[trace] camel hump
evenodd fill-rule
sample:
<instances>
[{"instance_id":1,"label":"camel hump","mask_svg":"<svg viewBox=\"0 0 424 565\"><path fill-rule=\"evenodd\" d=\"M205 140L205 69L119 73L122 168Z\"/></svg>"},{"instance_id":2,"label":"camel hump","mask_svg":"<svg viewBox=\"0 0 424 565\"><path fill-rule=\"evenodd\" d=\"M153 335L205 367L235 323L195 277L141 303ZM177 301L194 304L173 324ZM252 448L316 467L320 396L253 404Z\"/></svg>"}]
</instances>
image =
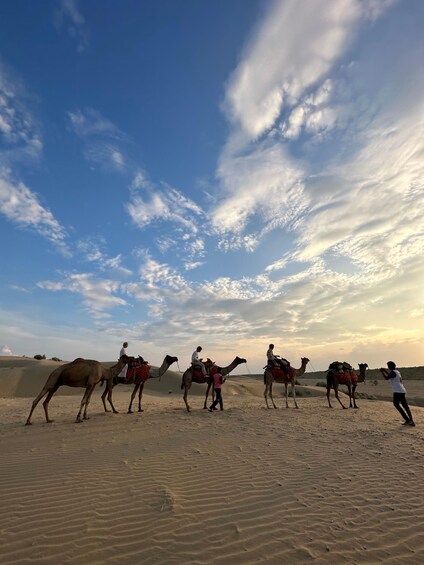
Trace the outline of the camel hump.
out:
<instances>
[{"instance_id":1,"label":"camel hump","mask_svg":"<svg viewBox=\"0 0 424 565\"><path fill-rule=\"evenodd\" d=\"M344 362L335 361L331 363L330 364L328 369L334 371L343 371L349 368L351 369L352 368L348 363Z\"/></svg>"}]
</instances>

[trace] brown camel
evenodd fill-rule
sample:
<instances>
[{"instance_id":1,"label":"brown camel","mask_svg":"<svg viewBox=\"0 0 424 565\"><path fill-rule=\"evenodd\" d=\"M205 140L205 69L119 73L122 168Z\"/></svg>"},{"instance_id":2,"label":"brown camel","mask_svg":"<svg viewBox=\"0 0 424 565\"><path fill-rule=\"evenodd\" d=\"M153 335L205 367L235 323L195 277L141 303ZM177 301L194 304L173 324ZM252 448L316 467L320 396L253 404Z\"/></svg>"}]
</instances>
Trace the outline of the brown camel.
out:
<instances>
[{"instance_id":1,"label":"brown camel","mask_svg":"<svg viewBox=\"0 0 424 565\"><path fill-rule=\"evenodd\" d=\"M184 373L182 377L181 389L184 389L184 393L183 398L186 406L187 412L190 412L191 408L188 403L187 399L188 393L193 381L193 368L191 365ZM228 375L232 370L240 364L248 362L244 359L237 356L232 362L231 364L226 367L217 367L217 370L224 376ZM204 408L207 408L207 400L209 392L212 386L213 381L212 377L208 376L205 381L203 381L207 383L207 388L204 405ZM206 371L208 375L211 368L216 365L209 358L205 364Z\"/></svg>"},{"instance_id":2,"label":"brown camel","mask_svg":"<svg viewBox=\"0 0 424 565\"><path fill-rule=\"evenodd\" d=\"M76 422L88 419L87 410L94 387L102 380L107 380L107 387L111 389L111 383L114 377L120 373L128 361L128 357L125 355L120 358L118 363L108 369L101 365L98 361L79 358L70 363L62 365L54 370L48 378L42 390L33 402L31 410L25 425L31 425L31 417L39 401L47 394L47 396L43 404L47 424L53 422L48 415L48 405L52 397L59 387L64 385L72 387L85 387L85 392L82 399ZM81 420L81 414L84 407L83 417Z\"/></svg>"},{"instance_id":3,"label":"brown camel","mask_svg":"<svg viewBox=\"0 0 424 565\"><path fill-rule=\"evenodd\" d=\"M265 385L264 397L268 408L270 408L268 401L268 394L272 402L274 408L277 408L272 395L272 390L273 382L284 383L285 387L286 408L289 408L288 399L288 384L291 383L292 396L293 396L295 408L298 408L295 391L296 379L304 374L308 363L310 359L306 358L301 358L301 367L297 369L290 367L288 374L283 372L283 370L278 371L278 373L275 377L271 368L266 367L264 374L264 381Z\"/></svg>"},{"instance_id":4,"label":"brown camel","mask_svg":"<svg viewBox=\"0 0 424 565\"><path fill-rule=\"evenodd\" d=\"M135 384L134 388L132 392L129 407L127 413L132 414L132 404L138 390L139 391L138 402L138 412L142 412L141 403L144 386L147 379L154 378L160 378L174 362L178 361L177 357L166 355L161 366L158 368L150 366L146 364L147 368L145 376L138 378L136 372L134 371L133 375L125 384ZM111 389L119 383L114 378L111 384L110 396L107 388L101 396L105 412L108 412L105 400L108 394L108 400L114 413L117 413L111 401Z\"/></svg>"},{"instance_id":5,"label":"brown camel","mask_svg":"<svg viewBox=\"0 0 424 565\"><path fill-rule=\"evenodd\" d=\"M365 381L366 375L366 370L369 366L365 363L358 364L360 373L358 376L350 365L346 363L341 363L335 362L330 365L330 370L327 373L327 397L329 408L333 408L330 401L330 394L331 388L334 388L335 395L344 410L347 408L342 402L339 397L338 390L339 385L343 384L347 386L349 398L349 407L357 409L358 407L356 403L355 394L357 384ZM336 365L339 365L339 370L337 370Z\"/></svg>"}]
</instances>

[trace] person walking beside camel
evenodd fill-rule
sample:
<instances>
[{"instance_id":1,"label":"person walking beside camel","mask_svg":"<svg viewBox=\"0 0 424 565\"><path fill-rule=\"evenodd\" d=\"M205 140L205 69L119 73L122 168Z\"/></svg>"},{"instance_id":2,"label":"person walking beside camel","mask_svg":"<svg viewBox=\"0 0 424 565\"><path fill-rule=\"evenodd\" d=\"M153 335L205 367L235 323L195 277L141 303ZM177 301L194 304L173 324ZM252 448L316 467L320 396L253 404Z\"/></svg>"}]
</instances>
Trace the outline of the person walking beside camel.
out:
<instances>
[{"instance_id":1,"label":"person walking beside camel","mask_svg":"<svg viewBox=\"0 0 424 565\"><path fill-rule=\"evenodd\" d=\"M213 412L218 404L220 405L220 411L224 410L222 396L222 386L225 380L220 372L216 372L213 377L214 381L214 385L215 399L211 406L208 408L209 412Z\"/></svg>"},{"instance_id":2,"label":"person walking beside camel","mask_svg":"<svg viewBox=\"0 0 424 565\"><path fill-rule=\"evenodd\" d=\"M398 369L396 369L396 365L392 360L386 363L388 368L389 369L379 368L385 379L390 381L393 393L393 403L395 407L400 413L405 421L403 425L415 426L414 420L406 398L406 390L403 384L401 375Z\"/></svg>"},{"instance_id":3,"label":"person walking beside camel","mask_svg":"<svg viewBox=\"0 0 424 565\"><path fill-rule=\"evenodd\" d=\"M199 367L201 369L202 373L205 378L207 377L206 369L204 363L203 363L201 358L199 358L199 354L202 350L202 346L198 346L194 352L193 352L191 361L193 366L195 367Z\"/></svg>"}]
</instances>

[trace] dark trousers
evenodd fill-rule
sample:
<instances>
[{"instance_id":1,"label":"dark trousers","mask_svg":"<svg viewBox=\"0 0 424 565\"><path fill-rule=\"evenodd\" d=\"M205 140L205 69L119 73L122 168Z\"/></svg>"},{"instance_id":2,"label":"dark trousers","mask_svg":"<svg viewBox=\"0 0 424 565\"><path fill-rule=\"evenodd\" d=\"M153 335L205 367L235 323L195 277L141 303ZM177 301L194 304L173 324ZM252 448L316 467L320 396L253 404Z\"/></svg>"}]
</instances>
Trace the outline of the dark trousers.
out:
<instances>
[{"instance_id":1,"label":"dark trousers","mask_svg":"<svg viewBox=\"0 0 424 565\"><path fill-rule=\"evenodd\" d=\"M222 411L223 409L223 402L222 398L221 389L220 388L216 388L214 389L215 395L215 399L211 406L210 405L210 409L215 409L219 402L220 408Z\"/></svg>"},{"instance_id":2,"label":"dark trousers","mask_svg":"<svg viewBox=\"0 0 424 565\"><path fill-rule=\"evenodd\" d=\"M407 402L405 393L399 393L393 392L393 403L395 407L400 413L406 422L413 420L411 412L409 406ZM403 411L402 407L405 409Z\"/></svg>"}]
</instances>

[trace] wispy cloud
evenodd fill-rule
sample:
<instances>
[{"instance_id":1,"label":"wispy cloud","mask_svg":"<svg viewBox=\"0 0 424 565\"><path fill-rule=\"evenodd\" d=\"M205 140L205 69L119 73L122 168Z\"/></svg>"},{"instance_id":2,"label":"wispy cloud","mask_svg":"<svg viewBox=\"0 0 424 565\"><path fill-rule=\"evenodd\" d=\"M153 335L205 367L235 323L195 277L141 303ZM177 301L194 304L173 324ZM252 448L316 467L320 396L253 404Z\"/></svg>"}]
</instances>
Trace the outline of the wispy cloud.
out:
<instances>
[{"instance_id":1,"label":"wispy cloud","mask_svg":"<svg viewBox=\"0 0 424 565\"><path fill-rule=\"evenodd\" d=\"M122 253L110 258L105 252L106 242L103 240L86 239L77 242L76 246L78 250L84 257L86 261L97 264L102 271L112 271L120 275L128 276L132 274L132 271L122 266Z\"/></svg>"},{"instance_id":2,"label":"wispy cloud","mask_svg":"<svg viewBox=\"0 0 424 565\"><path fill-rule=\"evenodd\" d=\"M63 254L69 254L69 250L66 243L66 231L54 217L51 211L41 205L36 194L31 191L24 183L20 182L14 183L9 179L0 177L0 212L6 216L11 222L20 227L32 229L42 236L50 240Z\"/></svg>"},{"instance_id":3,"label":"wispy cloud","mask_svg":"<svg viewBox=\"0 0 424 565\"><path fill-rule=\"evenodd\" d=\"M120 290L120 283L109 279L103 279L97 278L90 273L73 273L68 275L61 281L41 281L36 285L40 288L54 292L61 291L66 291L77 294L82 296L84 306L93 318L104 318L110 316L105 312L113 307L126 305L127 303L124 299L116 295Z\"/></svg>"},{"instance_id":4,"label":"wispy cloud","mask_svg":"<svg viewBox=\"0 0 424 565\"><path fill-rule=\"evenodd\" d=\"M173 237L160 236L157 241L158 248L164 253L174 246L178 246L182 250L184 258L190 260L196 257L203 257L205 252L205 244L202 236L205 232L204 226L207 224L206 215L202 208L180 191L164 183L157 184L150 181L143 171L138 171L135 175L130 187L130 198L125 207L134 224L140 229L144 229L152 225L166 223L172 224L173 230Z\"/></svg>"},{"instance_id":5,"label":"wispy cloud","mask_svg":"<svg viewBox=\"0 0 424 565\"><path fill-rule=\"evenodd\" d=\"M0 60L0 167L9 167L21 162L32 162L40 157L43 146L37 122L25 103L25 100L28 96L23 85L10 68L7 68Z\"/></svg>"},{"instance_id":6,"label":"wispy cloud","mask_svg":"<svg viewBox=\"0 0 424 565\"><path fill-rule=\"evenodd\" d=\"M65 29L70 37L75 41L77 50L80 54L87 48L89 40L89 36L86 23L84 16L80 12L77 0L60 0L59 5L54 14L54 24L58 30Z\"/></svg>"},{"instance_id":7,"label":"wispy cloud","mask_svg":"<svg viewBox=\"0 0 424 565\"><path fill-rule=\"evenodd\" d=\"M118 127L96 110L92 108L78 109L67 114L68 122L71 129L78 137L82 139L84 144L83 153L88 162L98 166L105 170L114 170L118 172L125 172L130 165L124 151L124 144L128 142L128 138Z\"/></svg>"},{"instance_id":8,"label":"wispy cloud","mask_svg":"<svg viewBox=\"0 0 424 565\"><path fill-rule=\"evenodd\" d=\"M264 20L244 51L241 61L231 76L227 87L224 109L231 123L230 135L220 157L217 176L222 188L222 196L213 213L214 226L224 234L223 245L227 247L239 246L246 231L257 241L276 226L294 229L308 212L310 195L303 190L303 184L314 168L311 158L314 148L309 148L313 137L318 144L337 127L346 127L346 101L334 99L342 87L342 82L335 87L331 74L341 66L343 57L366 22L378 17L390 3L346 0L330 4L324 0L315 0L299 11L297 2L289 0L285 2L274 2ZM310 135L302 150L293 150L288 141L298 139L303 131Z\"/></svg>"}]
</instances>

